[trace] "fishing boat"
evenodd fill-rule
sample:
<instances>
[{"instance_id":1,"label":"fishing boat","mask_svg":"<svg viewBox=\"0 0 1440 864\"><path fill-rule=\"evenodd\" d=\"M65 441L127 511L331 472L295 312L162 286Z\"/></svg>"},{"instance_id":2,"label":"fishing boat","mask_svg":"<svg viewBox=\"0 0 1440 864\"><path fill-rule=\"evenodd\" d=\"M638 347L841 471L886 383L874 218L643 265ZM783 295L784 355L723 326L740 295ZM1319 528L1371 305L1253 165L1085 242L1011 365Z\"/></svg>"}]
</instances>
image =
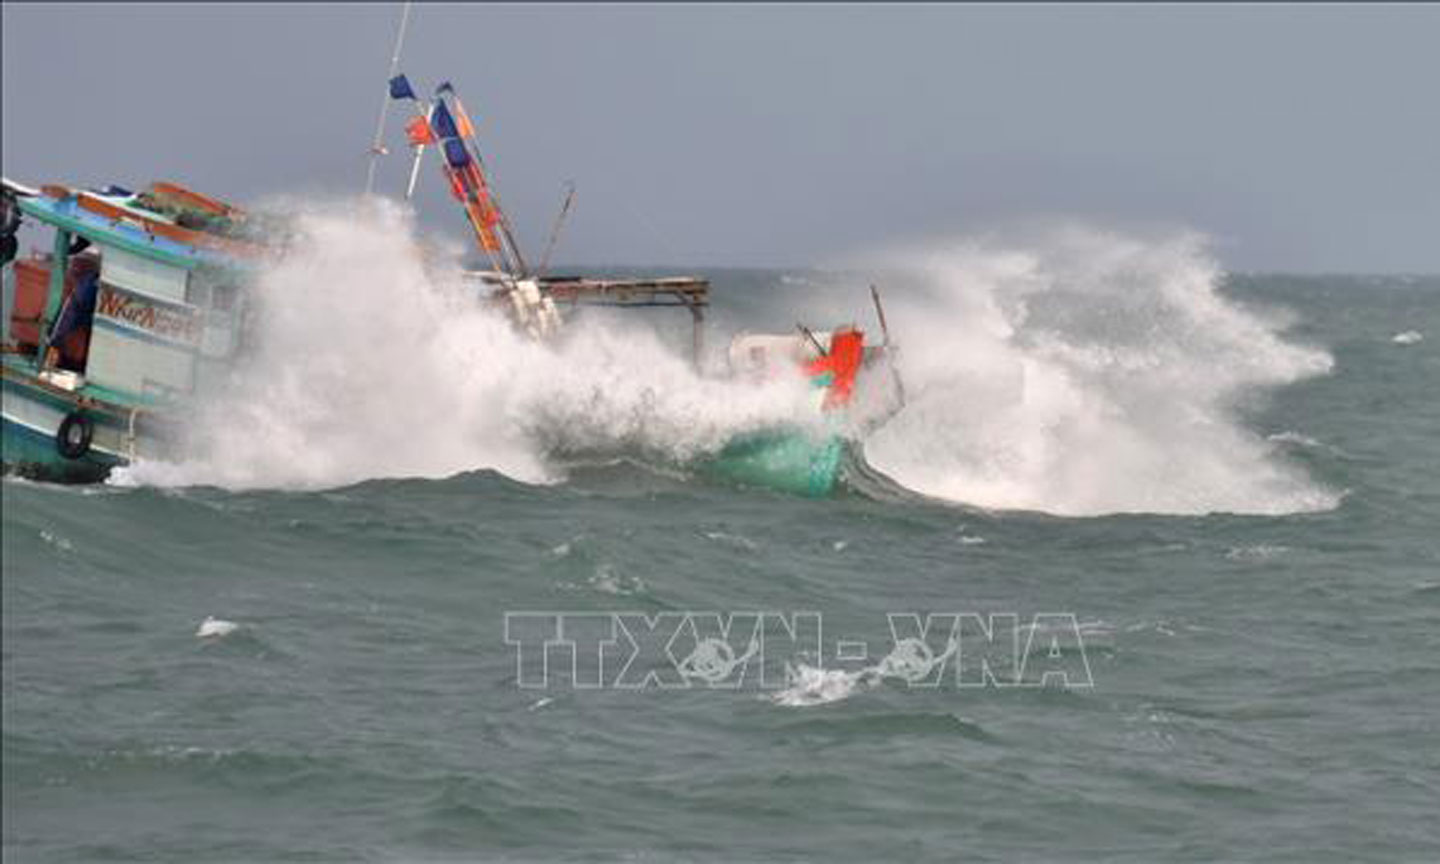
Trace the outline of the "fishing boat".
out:
<instances>
[{"instance_id":1,"label":"fishing boat","mask_svg":"<svg viewBox=\"0 0 1440 864\"><path fill-rule=\"evenodd\" d=\"M903 389L893 363L894 351L887 336L882 345L867 345L864 331L852 324L819 334L801 325L794 334L739 334L733 338L727 351L730 373L752 381L799 374L807 379L813 391L812 418L740 435L700 466L706 474L746 485L759 486L810 497L831 495L858 439L897 412L903 404ZM884 320L877 290L871 288L877 310Z\"/></svg>"},{"instance_id":2,"label":"fishing boat","mask_svg":"<svg viewBox=\"0 0 1440 864\"><path fill-rule=\"evenodd\" d=\"M117 186L82 190L56 184L33 188L5 179L0 227L4 295L3 374L4 463L7 469L52 479L90 481L138 460L171 461L181 456L198 400L216 391L244 352L251 283L258 269L285 252L294 239L283 219L247 211L169 181L155 182L138 194ZM537 268L527 263L485 168L473 124L449 81L423 104L404 74L389 79L387 101L409 101L416 109L405 130L414 157L406 199L412 195L426 150L435 152L450 190L462 208L487 267L462 271L483 301L509 317L516 328L541 342L555 338L565 324L562 310L585 306L685 309L690 315L695 363L701 366L710 284L700 277L612 278L550 275L549 257L574 197L572 186ZM816 389L814 420L740 435L700 468L708 474L805 495L826 495L835 487L846 447L863 416L852 403L858 384L888 376L871 370L889 367L890 345L867 346L863 331L851 325L818 334L800 326L798 334L741 334L729 345L730 374L755 382L774 375L803 375ZM17 258L17 232L22 221L50 231L49 250ZM878 294L872 291L883 332L885 325Z\"/></svg>"},{"instance_id":3,"label":"fishing boat","mask_svg":"<svg viewBox=\"0 0 1440 864\"><path fill-rule=\"evenodd\" d=\"M406 197L412 196L421 161L429 148L440 154L439 163L453 198L462 205L479 251L489 260L489 269L468 271L467 276L488 290L490 303L506 311L515 325L540 341L555 337L562 325L561 307L604 306L637 309L661 307L685 308L691 315L693 358L698 370L702 365L705 311L709 304L709 282L696 276L655 279L607 279L547 275L549 257L575 197L571 184L537 270L529 268L486 170L474 126L452 83L444 81L424 103L405 74L396 74L393 62L388 97L414 106L405 130L414 155ZM730 375L756 382L777 375L804 375L816 391L814 422L799 422L741 435L699 466L704 474L808 496L826 496L835 488L847 450L857 431L894 413L903 400L878 290L870 288L885 340L882 345L866 345L864 332L852 325L819 335L800 325L797 334L741 334L733 339L727 354ZM877 410L857 411L853 397L860 379L892 385ZM384 152L377 131L376 157ZM378 130L383 133L385 117L383 108Z\"/></svg>"},{"instance_id":4,"label":"fishing boat","mask_svg":"<svg viewBox=\"0 0 1440 864\"><path fill-rule=\"evenodd\" d=\"M156 182L138 194L116 186L94 191L50 184L36 189L5 179L0 204L4 296L0 382L3 386L3 458L6 470L53 479L84 482L102 479L114 466L174 456L193 399L215 383L240 348L247 278L264 255L242 210L174 183ZM51 232L49 250L18 257L18 232L23 221Z\"/></svg>"},{"instance_id":5,"label":"fishing boat","mask_svg":"<svg viewBox=\"0 0 1440 864\"><path fill-rule=\"evenodd\" d=\"M3 352L3 452L6 469L42 478L84 482L103 479L111 469L140 460L170 461L178 457L196 400L219 384L246 344L247 286L259 266L278 253L273 224L262 232L244 210L172 183L158 181L139 194L115 186L93 191L54 185L34 189L6 179L3 185ZM817 497L832 492L857 422L853 404L857 383L887 374L890 345L866 346L864 332L848 325L826 333L738 334L727 349L728 374L756 383L778 375L805 375L815 389L815 422L760 430L738 437L699 468L710 476ZM561 310L595 305L633 309L678 308L689 312L696 365L702 357L710 283L697 277L610 279L482 270L465 273L517 327L540 341L556 337L564 323ZM49 251L16 258L16 235L22 220L51 231Z\"/></svg>"}]
</instances>

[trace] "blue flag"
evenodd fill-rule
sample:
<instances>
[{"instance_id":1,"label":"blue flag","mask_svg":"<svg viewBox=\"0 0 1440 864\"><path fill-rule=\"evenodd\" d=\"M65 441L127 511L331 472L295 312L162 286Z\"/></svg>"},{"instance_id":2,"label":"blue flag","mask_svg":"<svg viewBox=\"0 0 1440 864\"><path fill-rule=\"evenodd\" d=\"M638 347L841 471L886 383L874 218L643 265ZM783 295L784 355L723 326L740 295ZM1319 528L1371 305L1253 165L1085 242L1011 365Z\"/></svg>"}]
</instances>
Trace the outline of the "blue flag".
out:
<instances>
[{"instance_id":1,"label":"blue flag","mask_svg":"<svg viewBox=\"0 0 1440 864\"><path fill-rule=\"evenodd\" d=\"M415 100L416 96L406 76L402 74L396 76L389 81L389 94L392 99L406 99Z\"/></svg>"},{"instance_id":2,"label":"blue flag","mask_svg":"<svg viewBox=\"0 0 1440 864\"><path fill-rule=\"evenodd\" d=\"M466 147L461 139L452 137L443 140L443 147L447 161L453 168L460 169L470 163L471 158Z\"/></svg>"},{"instance_id":3,"label":"blue flag","mask_svg":"<svg viewBox=\"0 0 1440 864\"><path fill-rule=\"evenodd\" d=\"M440 138L444 139L459 138L459 132L455 124L454 119L444 101L436 101L434 113L431 119L432 127Z\"/></svg>"}]
</instances>

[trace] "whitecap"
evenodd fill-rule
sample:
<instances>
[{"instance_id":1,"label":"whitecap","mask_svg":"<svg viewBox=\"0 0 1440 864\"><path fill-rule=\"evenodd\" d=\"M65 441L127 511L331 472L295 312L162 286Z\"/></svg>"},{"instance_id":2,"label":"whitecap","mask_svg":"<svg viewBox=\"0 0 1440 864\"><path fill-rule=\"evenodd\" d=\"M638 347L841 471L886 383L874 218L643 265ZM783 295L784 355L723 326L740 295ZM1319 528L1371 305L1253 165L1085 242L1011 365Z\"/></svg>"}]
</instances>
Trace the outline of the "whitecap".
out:
<instances>
[{"instance_id":1,"label":"whitecap","mask_svg":"<svg viewBox=\"0 0 1440 864\"><path fill-rule=\"evenodd\" d=\"M218 639L229 635L239 629L239 625L234 622L207 616L196 631L195 636L201 639Z\"/></svg>"},{"instance_id":2,"label":"whitecap","mask_svg":"<svg viewBox=\"0 0 1440 864\"><path fill-rule=\"evenodd\" d=\"M67 539L62 536L54 534L47 530L40 530L40 536L43 541L53 546L58 550L62 552L69 552L73 551L73 544Z\"/></svg>"},{"instance_id":3,"label":"whitecap","mask_svg":"<svg viewBox=\"0 0 1440 864\"><path fill-rule=\"evenodd\" d=\"M718 531L704 532L704 536L708 539L716 542L741 548L750 551L755 551L759 548L757 543L749 538L742 535Z\"/></svg>"},{"instance_id":4,"label":"whitecap","mask_svg":"<svg viewBox=\"0 0 1440 864\"><path fill-rule=\"evenodd\" d=\"M1136 513L1202 514L1216 512L1275 514L1332 509L1339 498L1236 418L1230 407L1242 395L1286 386L1331 371L1334 359L1323 349L1290 340L1283 315L1236 302L1222 290L1226 274L1197 234L1145 239L1081 226L1028 236L994 238L908 250L879 263L911 278L915 287L888 304L891 329L904 347L898 361L909 398L904 409L866 440L865 455L875 469L920 494L987 508L1032 510L1070 516Z\"/></svg>"},{"instance_id":5,"label":"whitecap","mask_svg":"<svg viewBox=\"0 0 1440 864\"><path fill-rule=\"evenodd\" d=\"M1258 544L1230 547L1224 556L1231 560L1266 560L1278 557L1291 551L1290 547L1282 545Z\"/></svg>"},{"instance_id":6,"label":"whitecap","mask_svg":"<svg viewBox=\"0 0 1440 864\"><path fill-rule=\"evenodd\" d=\"M787 666L787 688L769 695L769 699L776 704L786 707L806 707L830 703L846 699L859 687L876 679L874 669L850 672L813 667L802 663L797 666Z\"/></svg>"},{"instance_id":7,"label":"whitecap","mask_svg":"<svg viewBox=\"0 0 1440 864\"><path fill-rule=\"evenodd\" d=\"M601 563L587 580L588 584L602 593L617 595L630 595L643 592L646 586L643 580L635 576L630 576L617 572L613 566Z\"/></svg>"},{"instance_id":8,"label":"whitecap","mask_svg":"<svg viewBox=\"0 0 1440 864\"><path fill-rule=\"evenodd\" d=\"M1295 431L1288 430L1269 435L1266 440L1277 443L1292 444L1309 448L1317 448L1322 446L1318 440Z\"/></svg>"},{"instance_id":9,"label":"whitecap","mask_svg":"<svg viewBox=\"0 0 1440 864\"><path fill-rule=\"evenodd\" d=\"M486 468L528 484L563 482L568 468L557 454L640 450L677 465L717 451L737 433L807 417L813 393L800 375L765 383L704 377L645 320L575 319L560 342L542 345L517 332L501 314L477 300L475 286L422 247L412 210L393 201L277 202L271 209L291 213L306 242L259 270L247 300L254 316L250 360L210 395L192 420L191 450L172 464L142 463L116 474L116 483L164 486L213 485L228 489L269 488L329 489L379 477L445 477ZM376 346L403 346L404 364ZM315 321L325 321L324 339L316 339Z\"/></svg>"}]
</instances>

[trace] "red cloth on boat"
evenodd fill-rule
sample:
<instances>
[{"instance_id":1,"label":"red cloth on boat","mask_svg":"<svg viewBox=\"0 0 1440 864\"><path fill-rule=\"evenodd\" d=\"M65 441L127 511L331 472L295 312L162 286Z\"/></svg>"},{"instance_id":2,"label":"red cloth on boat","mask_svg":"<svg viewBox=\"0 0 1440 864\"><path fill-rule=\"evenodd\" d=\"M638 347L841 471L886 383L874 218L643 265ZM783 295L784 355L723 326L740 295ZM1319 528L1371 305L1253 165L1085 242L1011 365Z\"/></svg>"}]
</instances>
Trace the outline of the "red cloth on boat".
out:
<instances>
[{"instance_id":1,"label":"red cloth on boat","mask_svg":"<svg viewBox=\"0 0 1440 864\"><path fill-rule=\"evenodd\" d=\"M809 364L806 368L807 374L813 377L828 373L832 376L826 396L824 405L827 409L847 404L853 392L856 377L863 360L864 338L862 331L852 329L836 330L832 335L828 353Z\"/></svg>"}]
</instances>

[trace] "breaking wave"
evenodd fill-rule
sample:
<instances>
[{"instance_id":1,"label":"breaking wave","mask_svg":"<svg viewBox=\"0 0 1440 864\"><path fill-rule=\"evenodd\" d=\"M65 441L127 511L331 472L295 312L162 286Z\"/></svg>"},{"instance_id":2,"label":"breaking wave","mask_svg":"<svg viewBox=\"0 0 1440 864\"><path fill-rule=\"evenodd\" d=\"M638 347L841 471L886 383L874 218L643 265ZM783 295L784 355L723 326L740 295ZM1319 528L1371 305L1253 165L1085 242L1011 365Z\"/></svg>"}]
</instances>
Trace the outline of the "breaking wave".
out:
<instances>
[{"instance_id":1,"label":"breaking wave","mask_svg":"<svg viewBox=\"0 0 1440 864\"><path fill-rule=\"evenodd\" d=\"M988 240L901 255L891 262L912 282L891 316L902 343L901 367L910 397L908 407L864 444L869 463L912 491L990 508L1024 509L1079 516L1121 512L1274 514L1332 508L1339 499L1285 460L1277 444L1244 425L1238 414L1243 398L1330 371L1332 360L1326 352L1284 340L1284 319L1243 306L1221 293L1222 271L1194 234L1149 240L1072 227L1048 231L1042 239L1017 244Z\"/></svg>"},{"instance_id":2,"label":"breaking wave","mask_svg":"<svg viewBox=\"0 0 1440 864\"><path fill-rule=\"evenodd\" d=\"M906 408L862 442L867 465L914 493L972 505L1084 516L1116 512L1273 514L1334 507L1337 497L1285 460L1283 446L1246 427L1236 411L1242 397L1329 371L1328 354L1284 340L1285 322L1224 297L1221 270L1194 235L1151 240L1069 228L1028 242L977 241L889 256L884 262L887 305L909 399ZM805 417L811 394L800 380L762 385L703 376L646 323L595 316L568 327L557 346L541 346L513 332L503 317L484 309L453 267L426 264L444 257L421 245L409 210L391 201L288 205L306 241L258 278L251 362L218 387L195 425L194 455L178 463L141 465L118 473L117 483L323 489L379 477L439 477L485 468L534 484L564 480L564 454L622 452L679 466L718 449L736 433ZM812 276L802 286L772 285L775 304L803 302L817 327L838 323L823 316L846 308L850 319L864 312L864 285ZM789 329L786 318L755 322L768 329Z\"/></svg>"},{"instance_id":3,"label":"breaking wave","mask_svg":"<svg viewBox=\"0 0 1440 864\"><path fill-rule=\"evenodd\" d=\"M558 346L542 346L514 332L502 316L483 307L454 267L428 264L459 251L422 248L409 209L382 201L291 205L303 242L257 279L253 355L202 409L192 437L195 455L179 463L142 465L119 473L121 483L309 488L338 486L379 477L440 477L487 468L528 483L563 480L555 453L623 449L681 462L718 449L736 432L800 416L808 394L800 381L757 386L704 378L643 325L570 326Z\"/></svg>"}]
</instances>

